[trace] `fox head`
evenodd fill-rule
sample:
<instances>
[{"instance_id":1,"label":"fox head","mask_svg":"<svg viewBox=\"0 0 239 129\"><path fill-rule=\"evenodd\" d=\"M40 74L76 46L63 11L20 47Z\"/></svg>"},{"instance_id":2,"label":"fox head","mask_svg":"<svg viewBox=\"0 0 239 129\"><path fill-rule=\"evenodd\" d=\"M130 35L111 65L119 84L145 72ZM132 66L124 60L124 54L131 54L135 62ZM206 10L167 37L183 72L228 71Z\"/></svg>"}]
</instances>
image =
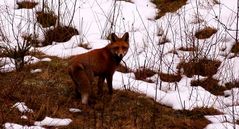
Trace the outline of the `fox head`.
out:
<instances>
[{"instance_id":1,"label":"fox head","mask_svg":"<svg viewBox=\"0 0 239 129\"><path fill-rule=\"evenodd\" d=\"M113 54L114 58L120 62L122 59L126 54L128 50L129 46L129 35L127 31L121 38L117 37L118 36L114 33L113 32L110 36L110 40L111 42L108 46L109 49L112 54Z\"/></svg>"}]
</instances>

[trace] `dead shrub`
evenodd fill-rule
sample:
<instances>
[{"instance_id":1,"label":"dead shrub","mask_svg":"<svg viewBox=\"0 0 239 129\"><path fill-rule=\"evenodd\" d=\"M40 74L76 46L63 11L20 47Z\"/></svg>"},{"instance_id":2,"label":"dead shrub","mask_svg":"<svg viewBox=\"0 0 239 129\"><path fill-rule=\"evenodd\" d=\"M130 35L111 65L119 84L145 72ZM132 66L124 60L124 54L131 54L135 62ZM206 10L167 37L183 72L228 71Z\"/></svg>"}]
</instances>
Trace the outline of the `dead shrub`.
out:
<instances>
[{"instance_id":1,"label":"dead shrub","mask_svg":"<svg viewBox=\"0 0 239 129\"><path fill-rule=\"evenodd\" d=\"M46 12L40 11L38 12L36 12L37 22L41 24L43 28L49 27L51 26L55 26L57 18L57 17L54 13L53 11Z\"/></svg>"},{"instance_id":2,"label":"dead shrub","mask_svg":"<svg viewBox=\"0 0 239 129\"><path fill-rule=\"evenodd\" d=\"M217 29L210 27L205 27L204 29L200 30L195 33L195 37L199 39L205 39L209 38L218 31L217 30Z\"/></svg>"},{"instance_id":3,"label":"dead shrub","mask_svg":"<svg viewBox=\"0 0 239 129\"><path fill-rule=\"evenodd\" d=\"M208 77L212 76L217 73L217 71L221 63L220 61L215 60L211 60L204 58L200 59L192 59L187 62L183 62L185 61L179 63L177 67L180 71L183 70L183 74L184 74L188 77L192 77L193 75L197 75L208 76Z\"/></svg>"},{"instance_id":4,"label":"dead shrub","mask_svg":"<svg viewBox=\"0 0 239 129\"><path fill-rule=\"evenodd\" d=\"M78 30L72 27L66 26L58 26L53 29L49 29L51 30L46 31L45 35L45 39L42 43L43 46L51 45L53 41L58 42L65 42L71 39L72 36L77 35L79 34Z\"/></svg>"},{"instance_id":5,"label":"dead shrub","mask_svg":"<svg viewBox=\"0 0 239 129\"><path fill-rule=\"evenodd\" d=\"M3 50L3 56L8 57L14 59L15 70L16 69L18 71L20 71L24 66L24 65L28 62L24 60L24 57L28 55L29 55L30 50L31 46L31 44L29 44L27 40L24 40L23 43L18 43L17 46L13 47L9 46L4 47Z\"/></svg>"},{"instance_id":6,"label":"dead shrub","mask_svg":"<svg viewBox=\"0 0 239 129\"><path fill-rule=\"evenodd\" d=\"M18 8L19 9L25 8L26 9L32 9L39 3L32 1L20 1L22 2L17 2Z\"/></svg>"},{"instance_id":7,"label":"dead shrub","mask_svg":"<svg viewBox=\"0 0 239 129\"><path fill-rule=\"evenodd\" d=\"M40 45L40 41L39 41L37 36L35 35L29 34L31 35L23 35L22 38L27 41L30 45L34 47L38 47Z\"/></svg>"}]
</instances>

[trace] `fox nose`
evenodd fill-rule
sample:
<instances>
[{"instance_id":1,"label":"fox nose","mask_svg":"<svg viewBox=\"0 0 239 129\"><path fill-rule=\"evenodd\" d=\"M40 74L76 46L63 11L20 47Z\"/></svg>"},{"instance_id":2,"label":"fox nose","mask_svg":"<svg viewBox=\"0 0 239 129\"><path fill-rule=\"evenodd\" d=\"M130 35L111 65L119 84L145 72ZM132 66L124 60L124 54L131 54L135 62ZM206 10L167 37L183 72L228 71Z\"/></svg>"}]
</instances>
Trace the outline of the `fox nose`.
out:
<instances>
[{"instance_id":1,"label":"fox nose","mask_svg":"<svg viewBox=\"0 0 239 129\"><path fill-rule=\"evenodd\" d=\"M123 58L123 54L119 54L119 57L122 58Z\"/></svg>"}]
</instances>

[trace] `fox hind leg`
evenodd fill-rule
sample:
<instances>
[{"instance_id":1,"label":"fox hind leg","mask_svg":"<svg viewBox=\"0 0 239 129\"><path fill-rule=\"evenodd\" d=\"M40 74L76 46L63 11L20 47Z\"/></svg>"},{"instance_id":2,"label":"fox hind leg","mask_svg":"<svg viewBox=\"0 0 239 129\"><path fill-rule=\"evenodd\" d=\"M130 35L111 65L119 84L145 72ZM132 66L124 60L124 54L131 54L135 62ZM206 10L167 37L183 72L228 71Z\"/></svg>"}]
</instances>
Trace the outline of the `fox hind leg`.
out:
<instances>
[{"instance_id":1,"label":"fox hind leg","mask_svg":"<svg viewBox=\"0 0 239 129\"><path fill-rule=\"evenodd\" d=\"M91 81L92 79L90 78L93 78L91 72L88 72L91 70L83 69L85 68L81 66L80 69L78 68L73 69L69 70L69 73L72 79L75 84L75 90L77 95L80 96L81 100L82 100L82 104L88 104L89 96L91 92Z\"/></svg>"},{"instance_id":2,"label":"fox hind leg","mask_svg":"<svg viewBox=\"0 0 239 129\"><path fill-rule=\"evenodd\" d=\"M81 95L80 91L77 80L76 79L72 73L73 72L69 71L69 74L75 85L74 89L76 94L76 97L81 99Z\"/></svg>"}]
</instances>

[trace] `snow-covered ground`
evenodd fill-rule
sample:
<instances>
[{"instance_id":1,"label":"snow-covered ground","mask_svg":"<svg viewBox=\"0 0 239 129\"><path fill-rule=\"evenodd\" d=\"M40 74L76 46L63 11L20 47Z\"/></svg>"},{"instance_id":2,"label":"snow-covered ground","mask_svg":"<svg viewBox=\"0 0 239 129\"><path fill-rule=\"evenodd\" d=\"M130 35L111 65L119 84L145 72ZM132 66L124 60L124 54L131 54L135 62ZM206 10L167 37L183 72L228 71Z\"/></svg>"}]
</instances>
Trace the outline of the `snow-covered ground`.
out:
<instances>
[{"instance_id":1,"label":"snow-covered ground","mask_svg":"<svg viewBox=\"0 0 239 129\"><path fill-rule=\"evenodd\" d=\"M239 79L238 57L229 58L232 45L235 43L237 2L236 0L218 0L219 4L215 4L215 0L188 0L186 5L174 13L169 13L157 20L154 19L158 10L155 7L149 0L133 0L130 2L109 0L66 0L61 4L62 24L67 26L73 15L73 24L81 34L72 37L69 41L62 43L55 42L51 45L37 49L46 54L66 58L71 56L89 51L78 46L81 40L82 42L90 45L93 49L102 47L109 43L105 36L111 32L121 35L127 31L130 35L130 48L124 60L129 68L133 70L143 66L166 73L177 73L176 65L183 60L188 60L192 58L192 53L178 50L181 47L190 47L194 43L199 47L200 51L199 57L207 57L210 59L216 59L222 61L218 71L213 77L220 80L220 84L223 85L228 82ZM113 86L116 89L123 89L123 85L135 91L146 94L151 97L157 97L156 101L160 103L171 107L174 109L186 109L191 110L197 107L213 107L224 113L223 115L205 116L211 123L205 129L214 129L233 128L233 120L232 109L235 109L235 120L239 119L238 115L239 109L238 103L239 89L237 88L227 91L227 97L221 96L215 96L201 87L192 87L189 82L199 76L190 78L185 76L177 83L162 82L161 90L158 84L160 78L156 75L151 78L156 83L149 83L142 81L136 80L133 73L124 74L117 71L114 75ZM5 34L13 45L22 40L20 37L17 42L16 37L22 36L19 34L30 34L35 31L38 33L39 39L43 40L43 32L41 27L36 21L35 11L40 10L42 6L41 0L35 0L38 4L35 9L18 9L14 0L4 0L0 4L1 21L0 28L4 28ZM207 26L213 27L219 31L208 39L198 40L193 37L196 31L202 29ZM0 59L1 60L6 60L6 64L0 70L5 71L14 70L11 59ZM54 1L48 5L57 15L58 12L58 1ZM7 123L3 126L8 129L23 127L23 126L11 123ZM36 122L36 126L28 128L41 128L42 123L53 119L46 117L46 120L42 122ZM169 41L164 44L160 44L165 38ZM41 60L33 58L33 63ZM177 55L171 52L177 49ZM111 27L111 22L115 24ZM68 118L66 121L71 122ZM73 9L75 4L75 10Z\"/></svg>"}]
</instances>

